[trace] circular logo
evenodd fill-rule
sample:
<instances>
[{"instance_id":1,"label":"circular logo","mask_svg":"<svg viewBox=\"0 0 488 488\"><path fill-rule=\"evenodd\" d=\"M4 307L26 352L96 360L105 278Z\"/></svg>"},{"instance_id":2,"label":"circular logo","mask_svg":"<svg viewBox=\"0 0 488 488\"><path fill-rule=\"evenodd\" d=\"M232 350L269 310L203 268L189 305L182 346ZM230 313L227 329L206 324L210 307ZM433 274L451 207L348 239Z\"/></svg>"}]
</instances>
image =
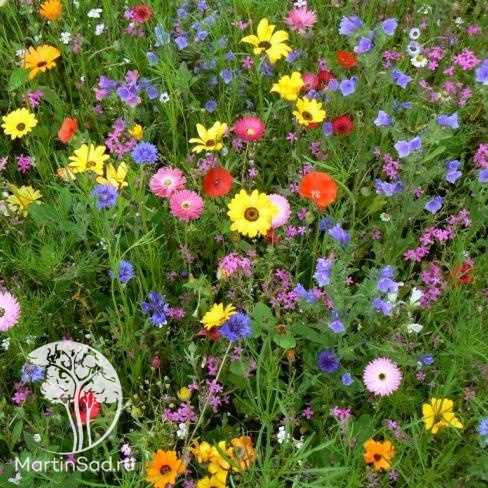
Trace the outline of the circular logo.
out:
<instances>
[{"instance_id":1,"label":"circular logo","mask_svg":"<svg viewBox=\"0 0 488 488\"><path fill-rule=\"evenodd\" d=\"M103 442L116 426L122 410L122 389L117 373L106 357L91 347L81 343L70 341L58 341L43 346L30 353L27 359L28 364L41 369L42 377L40 388L42 397L47 403L48 413L53 419L52 426L49 430L50 444L59 444L62 451L43 449L60 455L77 454L88 450Z\"/></svg>"}]
</instances>

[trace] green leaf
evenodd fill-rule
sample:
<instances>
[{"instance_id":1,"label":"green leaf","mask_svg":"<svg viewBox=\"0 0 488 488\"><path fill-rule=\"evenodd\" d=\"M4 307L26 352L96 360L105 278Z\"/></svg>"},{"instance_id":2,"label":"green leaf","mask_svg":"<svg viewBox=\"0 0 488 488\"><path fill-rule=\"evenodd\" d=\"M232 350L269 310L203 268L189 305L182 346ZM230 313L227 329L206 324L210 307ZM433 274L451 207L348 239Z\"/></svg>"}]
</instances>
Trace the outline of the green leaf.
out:
<instances>
[{"instance_id":1,"label":"green leaf","mask_svg":"<svg viewBox=\"0 0 488 488\"><path fill-rule=\"evenodd\" d=\"M27 80L28 74L26 70L22 68L17 68L12 71L9 79L8 86L8 91L13 91L23 86Z\"/></svg>"},{"instance_id":2,"label":"green leaf","mask_svg":"<svg viewBox=\"0 0 488 488\"><path fill-rule=\"evenodd\" d=\"M273 341L279 346L284 349L291 349L295 347L296 345L296 341L294 337L289 333L287 333L283 335L279 334L274 334L273 337Z\"/></svg>"},{"instance_id":3,"label":"green leaf","mask_svg":"<svg viewBox=\"0 0 488 488\"><path fill-rule=\"evenodd\" d=\"M253 327L256 331L260 331L264 329L269 331L273 329L276 325L277 321L273 314L271 309L265 304L259 301L255 306L251 314L251 316L254 322Z\"/></svg>"}]
</instances>

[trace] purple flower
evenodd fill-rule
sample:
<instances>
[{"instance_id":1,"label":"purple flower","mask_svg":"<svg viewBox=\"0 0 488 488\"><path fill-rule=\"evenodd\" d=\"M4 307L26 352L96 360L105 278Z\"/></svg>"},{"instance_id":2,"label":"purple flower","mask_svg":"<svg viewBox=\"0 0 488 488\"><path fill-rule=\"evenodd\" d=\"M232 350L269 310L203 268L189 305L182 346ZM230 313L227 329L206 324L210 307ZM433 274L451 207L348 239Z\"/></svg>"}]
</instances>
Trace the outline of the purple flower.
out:
<instances>
[{"instance_id":1,"label":"purple flower","mask_svg":"<svg viewBox=\"0 0 488 488\"><path fill-rule=\"evenodd\" d=\"M444 199L440 196L436 196L431 199L425 204L424 209L428 211L432 214L436 214L442 207Z\"/></svg>"},{"instance_id":2,"label":"purple flower","mask_svg":"<svg viewBox=\"0 0 488 488\"><path fill-rule=\"evenodd\" d=\"M120 86L117 90L117 94L122 101L131 107L136 107L141 101L139 94L139 87L135 82L130 84L124 84Z\"/></svg>"},{"instance_id":3,"label":"purple flower","mask_svg":"<svg viewBox=\"0 0 488 488\"><path fill-rule=\"evenodd\" d=\"M381 24L381 26L385 34L389 36L393 36L395 33L398 23L397 19L393 18L389 18L384 20Z\"/></svg>"},{"instance_id":4,"label":"purple flower","mask_svg":"<svg viewBox=\"0 0 488 488\"><path fill-rule=\"evenodd\" d=\"M345 36L350 36L363 26L363 22L359 17L355 16L343 16L340 22L339 33Z\"/></svg>"},{"instance_id":5,"label":"purple flower","mask_svg":"<svg viewBox=\"0 0 488 488\"><path fill-rule=\"evenodd\" d=\"M261 63L261 67L260 70L263 75L267 77L272 77L274 73L273 66L272 64L265 60Z\"/></svg>"},{"instance_id":6,"label":"purple flower","mask_svg":"<svg viewBox=\"0 0 488 488\"><path fill-rule=\"evenodd\" d=\"M212 113L217 109L217 103L215 100L211 99L206 102L204 107L207 112Z\"/></svg>"},{"instance_id":7,"label":"purple flower","mask_svg":"<svg viewBox=\"0 0 488 488\"><path fill-rule=\"evenodd\" d=\"M372 39L368 37L364 36L360 37L357 44L354 48L354 52L358 54L363 54L368 52L372 49L373 45Z\"/></svg>"},{"instance_id":8,"label":"purple flower","mask_svg":"<svg viewBox=\"0 0 488 488\"><path fill-rule=\"evenodd\" d=\"M392 119L389 114L381 110L378 113L377 117L374 121L374 123L377 127L386 126L391 126L393 122L392 123Z\"/></svg>"},{"instance_id":9,"label":"purple flower","mask_svg":"<svg viewBox=\"0 0 488 488\"><path fill-rule=\"evenodd\" d=\"M335 352L331 349L327 350L324 350L318 353L317 362L318 368L322 371L326 373L333 373L337 371L340 367L340 361Z\"/></svg>"},{"instance_id":10,"label":"purple flower","mask_svg":"<svg viewBox=\"0 0 488 488\"><path fill-rule=\"evenodd\" d=\"M319 222L319 229L321 232L325 232L334 227L334 223L332 219L328 217L323 217Z\"/></svg>"},{"instance_id":11,"label":"purple flower","mask_svg":"<svg viewBox=\"0 0 488 488\"><path fill-rule=\"evenodd\" d=\"M167 316L170 310L170 308L166 301L165 297L157 292L153 291L148 292L147 301L142 303L141 306L142 312L146 315L150 316L150 319L153 325L159 328L166 324L167 324Z\"/></svg>"},{"instance_id":12,"label":"purple flower","mask_svg":"<svg viewBox=\"0 0 488 488\"><path fill-rule=\"evenodd\" d=\"M439 115L436 119L437 123L441 126L448 127L452 129L456 129L459 128L458 112L454 112L454 113L450 115L442 114L444 115Z\"/></svg>"},{"instance_id":13,"label":"purple flower","mask_svg":"<svg viewBox=\"0 0 488 488\"><path fill-rule=\"evenodd\" d=\"M302 55L302 51L298 49L293 49L288 55L285 59L285 60L288 64L292 64L296 62Z\"/></svg>"},{"instance_id":14,"label":"purple flower","mask_svg":"<svg viewBox=\"0 0 488 488\"><path fill-rule=\"evenodd\" d=\"M319 286L325 286L330 284L331 275L333 264L334 262L332 258L318 258L316 263L316 267L315 272L313 276Z\"/></svg>"},{"instance_id":15,"label":"purple flower","mask_svg":"<svg viewBox=\"0 0 488 488\"><path fill-rule=\"evenodd\" d=\"M480 421L477 428L479 435L484 439L482 439L485 445L488 445L488 417L483 417Z\"/></svg>"},{"instance_id":16,"label":"purple flower","mask_svg":"<svg viewBox=\"0 0 488 488\"><path fill-rule=\"evenodd\" d=\"M249 317L245 314L240 312L236 312L220 327L219 331L221 335L227 338L230 342L234 342L249 336L252 334L251 321Z\"/></svg>"},{"instance_id":17,"label":"purple flower","mask_svg":"<svg viewBox=\"0 0 488 488\"><path fill-rule=\"evenodd\" d=\"M375 187L377 194L384 195L382 196L390 197L403 191L404 189L404 185L402 181L398 180L394 182L386 182L380 179L375 179Z\"/></svg>"},{"instance_id":18,"label":"purple flower","mask_svg":"<svg viewBox=\"0 0 488 488\"><path fill-rule=\"evenodd\" d=\"M317 299L316 295L313 290L309 290L305 289L303 285L299 283L298 283L295 288L294 287L293 291L299 299L303 300L309 303L316 303Z\"/></svg>"},{"instance_id":19,"label":"purple flower","mask_svg":"<svg viewBox=\"0 0 488 488\"><path fill-rule=\"evenodd\" d=\"M422 147L422 143L421 139L418 135L417 137L410 139L412 140L406 141L402 140L397 142L394 146L397 151L400 158L404 158L409 156L412 152L420 150Z\"/></svg>"},{"instance_id":20,"label":"purple flower","mask_svg":"<svg viewBox=\"0 0 488 488\"><path fill-rule=\"evenodd\" d=\"M406 74L396 68L391 71L391 76L396 85L401 87L401 88L405 89L407 86L412 80L412 78Z\"/></svg>"},{"instance_id":21,"label":"purple flower","mask_svg":"<svg viewBox=\"0 0 488 488\"><path fill-rule=\"evenodd\" d=\"M340 90L343 96L348 96L354 93L356 89L356 84L357 78L354 76L349 79L345 79L340 82L339 87Z\"/></svg>"},{"instance_id":22,"label":"purple flower","mask_svg":"<svg viewBox=\"0 0 488 488\"><path fill-rule=\"evenodd\" d=\"M386 316L390 316L392 314L393 306L391 303L386 301L379 298L374 298L372 304L373 306L376 311L381 313Z\"/></svg>"},{"instance_id":23,"label":"purple flower","mask_svg":"<svg viewBox=\"0 0 488 488\"><path fill-rule=\"evenodd\" d=\"M42 381L45 376L45 368L37 365L32 364L27 362L23 366L21 370L21 381L25 384L33 382L33 383Z\"/></svg>"},{"instance_id":24,"label":"purple flower","mask_svg":"<svg viewBox=\"0 0 488 488\"><path fill-rule=\"evenodd\" d=\"M381 269L379 273L379 277L377 283L377 288L379 292L386 293L397 293L399 287L399 283L393 280L395 273L395 269L391 266L386 266Z\"/></svg>"},{"instance_id":25,"label":"purple flower","mask_svg":"<svg viewBox=\"0 0 488 488\"><path fill-rule=\"evenodd\" d=\"M134 148L131 153L131 155L136 164L153 164L157 161L158 157L158 152L156 146L148 142L140 141Z\"/></svg>"},{"instance_id":26,"label":"purple flower","mask_svg":"<svg viewBox=\"0 0 488 488\"><path fill-rule=\"evenodd\" d=\"M198 42L203 42L208 36L209 32L205 30L198 30L195 36L195 41Z\"/></svg>"},{"instance_id":27,"label":"purple flower","mask_svg":"<svg viewBox=\"0 0 488 488\"><path fill-rule=\"evenodd\" d=\"M231 69L226 68L226 69L221 70L220 75L225 85L229 84L232 81L233 77L233 73Z\"/></svg>"},{"instance_id":28,"label":"purple flower","mask_svg":"<svg viewBox=\"0 0 488 488\"><path fill-rule=\"evenodd\" d=\"M351 238L349 234L346 230L344 230L340 224L337 224L331 228L327 231L330 236L335 240L342 246L346 247L349 243L351 239Z\"/></svg>"},{"instance_id":29,"label":"purple flower","mask_svg":"<svg viewBox=\"0 0 488 488\"><path fill-rule=\"evenodd\" d=\"M148 61L149 65L153 66L154 65L158 64L159 60L159 59L156 53L152 52L147 52L146 54L146 58Z\"/></svg>"},{"instance_id":30,"label":"purple flower","mask_svg":"<svg viewBox=\"0 0 488 488\"><path fill-rule=\"evenodd\" d=\"M343 374L341 378L341 381L344 386L350 386L354 381L354 380L352 376L349 372L347 372Z\"/></svg>"},{"instance_id":31,"label":"purple flower","mask_svg":"<svg viewBox=\"0 0 488 488\"><path fill-rule=\"evenodd\" d=\"M480 65L476 68L475 73L475 81L484 85L488 85L488 58L485 58Z\"/></svg>"},{"instance_id":32,"label":"purple flower","mask_svg":"<svg viewBox=\"0 0 488 488\"><path fill-rule=\"evenodd\" d=\"M91 192L93 196L95 196L97 200L97 209L107 209L115 206L117 199L118 195L117 188L111 185L107 184L108 185L96 185Z\"/></svg>"},{"instance_id":33,"label":"purple flower","mask_svg":"<svg viewBox=\"0 0 488 488\"><path fill-rule=\"evenodd\" d=\"M480 171L478 175L478 179L480 183L488 183L488 169L484 169Z\"/></svg>"},{"instance_id":34,"label":"purple flower","mask_svg":"<svg viewBox=\"0 0 488 488\"><path fill-rule=\"evenodd\" d=\"M182 50L188 47L188 39L186 35L187 34L182 33L175 38L175 43L178 49L181 50Z\"/></svg>"},{"instance_id":35,"label":"purple flower","mask_svg":"<svg viewBox=\"0 0 488 488\"><path fill-rule=\"evenodd\" d=\"M331 122L324 122L324 123L322 126L322 130L324 134L326 137L330 137L333 133L333 126Z\"/></svg>"},{"instance_id":36,"label":"purple flower","mask_svg":"<svg viewBox=\"0 0 488 488\"><path fill-rule=\"evenodd\" d=\"M462 176L462 172L458 170L460 169L461 163L459 160L448 160L450 161L446 161L446 167L445 180L452 184L453 184Z\"/></svg>"},{"instance_id":37,"label":"purple flower","mask_svg":"<svg viewBox=\"0 0 488 488\"><path fill-rule=\"evenodd\" d=\"M346 329L344 325L341 321L339 317L339 315L337 311L333 311L332 314L332 319L328 326L331 331L336 334L340 334L344 333Z\"/></svg>"}]
</instances>

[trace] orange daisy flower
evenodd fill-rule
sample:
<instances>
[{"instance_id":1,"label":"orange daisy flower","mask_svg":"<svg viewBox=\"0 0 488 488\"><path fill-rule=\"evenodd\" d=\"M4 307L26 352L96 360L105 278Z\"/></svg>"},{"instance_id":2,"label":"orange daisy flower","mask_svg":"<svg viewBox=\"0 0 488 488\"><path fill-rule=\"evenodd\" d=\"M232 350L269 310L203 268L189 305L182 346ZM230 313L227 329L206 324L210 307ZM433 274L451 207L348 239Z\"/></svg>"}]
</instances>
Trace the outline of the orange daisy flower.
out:
<instances>
[{"instance_id":1,"label":"orange daisy flower","mask_svg":"<svg viewBox=\"0 0 488 488\"><path fill-rule=\"evenodd\" d=\"M58 20L60 18L62 11L62 5L60 0L47 0L42 3L39 9L39 15L47 20L54 21Z\"/></svg>"},{"instance_id":2,"label":"orange daisy flower","mask_svg":"<svg viewBox=\"0 0 488 488\"><path fill-rule=\"evenodd\" d=\"M185 469L185 465L181 459L177 458L177 455L175 451L166 451L158 450L154 455L152 461L147 465L146 474L146 480L156 488L165 488L169 485L174 485L178 476L183 473Z\"/></svg>"},{"instance_id":3,"label":"orange daisy flower","mask_svg":"<svg viewBox=\"0 0 488 488\"><path fill-rule=\"evenodd\" d=\"M395 451L394 445L389 441L379 442L369 438L363 445L365 450L364 455L364 461L368 464L372 464L374 469L377 471L382 470L389 470L391 466L390 460L394 457Z\"/></svg>"}]
</instances>

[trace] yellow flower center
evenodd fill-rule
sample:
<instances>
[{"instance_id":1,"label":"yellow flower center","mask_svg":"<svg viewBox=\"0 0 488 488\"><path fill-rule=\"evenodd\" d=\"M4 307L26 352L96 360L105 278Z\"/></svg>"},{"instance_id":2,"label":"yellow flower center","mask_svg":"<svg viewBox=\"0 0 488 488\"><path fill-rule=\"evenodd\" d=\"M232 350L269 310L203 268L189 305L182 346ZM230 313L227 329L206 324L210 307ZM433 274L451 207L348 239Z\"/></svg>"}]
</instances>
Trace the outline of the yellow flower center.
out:
<instances>
[{"instance_id":1,"label":"yellow flower center","mask_svg":"<svg viewBox=\"0 0 488 488\"><path fill-rule=\"evenodd\" d=\"M259 216L259 210L254 207L250 207L245 210L244 215L245 219L251 222L258 220Z\"/></svg>"}]
</instances>

